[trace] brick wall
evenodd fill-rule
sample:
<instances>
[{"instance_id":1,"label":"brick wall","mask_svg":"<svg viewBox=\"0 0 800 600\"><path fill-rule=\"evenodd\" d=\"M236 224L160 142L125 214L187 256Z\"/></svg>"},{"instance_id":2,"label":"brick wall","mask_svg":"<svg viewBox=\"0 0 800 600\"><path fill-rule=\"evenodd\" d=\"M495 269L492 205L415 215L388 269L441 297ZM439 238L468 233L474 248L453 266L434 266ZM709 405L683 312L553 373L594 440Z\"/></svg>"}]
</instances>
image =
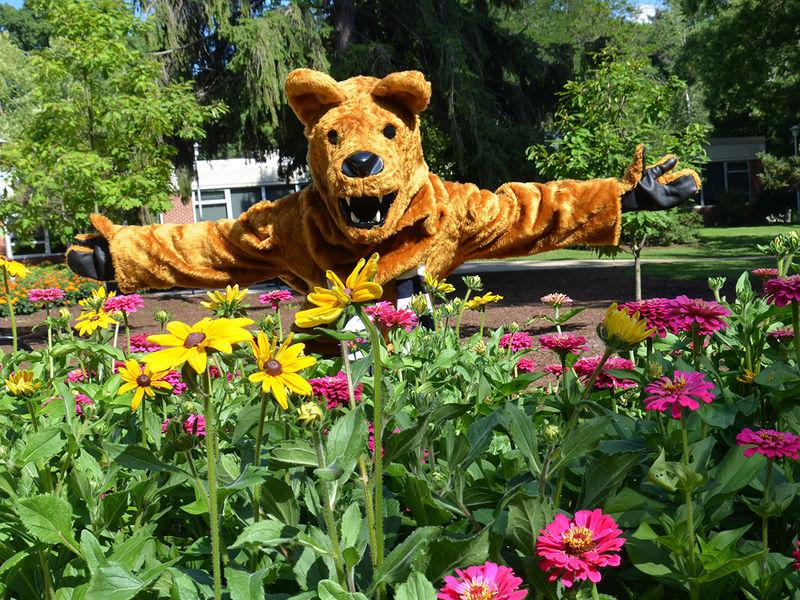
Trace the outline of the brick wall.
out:
<instances>
[{"instance_id":1,"label":"brick wall","mask_svg":"<svg viewBox=\"0 0 800 600\"><path fill-rule=\"evenodd\" d=\"M163 223L170 223L174 224L187 223L192 223L195 221L193 207L191 202L184 204L178 195L172 198L172 209L163 214Z\"/></svg>"},{"instance_id":2,"label":"brick wall","mask_svg":"<svg viewBox=\"0 0 800 600\"><path fill-rule=\"evenodd\" d=\"M5 234L1 229L0 231L0 256L6 256L6 239Z\"/></svg>"}]
</instances>

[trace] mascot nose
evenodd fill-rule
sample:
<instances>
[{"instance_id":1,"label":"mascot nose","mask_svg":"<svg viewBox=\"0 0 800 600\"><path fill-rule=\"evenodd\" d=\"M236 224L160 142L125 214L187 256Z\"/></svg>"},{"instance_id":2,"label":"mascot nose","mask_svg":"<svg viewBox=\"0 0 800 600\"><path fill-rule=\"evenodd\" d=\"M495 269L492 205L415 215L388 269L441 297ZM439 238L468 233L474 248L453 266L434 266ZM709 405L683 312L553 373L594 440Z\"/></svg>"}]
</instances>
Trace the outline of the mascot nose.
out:
<instances>
[{"instance_id":1,"label":"mascot nose","mask_svg":"<svg viewBox=\"0 0 800 600\"><path fill-rule=\"evenodd\" d=\"M381 158L376 154L366 151L360 151L352 154L345 159L342 165L342 171L347 177L362 178L380 173L384 169L384 164Z\"/></svg>"}]
</instances>

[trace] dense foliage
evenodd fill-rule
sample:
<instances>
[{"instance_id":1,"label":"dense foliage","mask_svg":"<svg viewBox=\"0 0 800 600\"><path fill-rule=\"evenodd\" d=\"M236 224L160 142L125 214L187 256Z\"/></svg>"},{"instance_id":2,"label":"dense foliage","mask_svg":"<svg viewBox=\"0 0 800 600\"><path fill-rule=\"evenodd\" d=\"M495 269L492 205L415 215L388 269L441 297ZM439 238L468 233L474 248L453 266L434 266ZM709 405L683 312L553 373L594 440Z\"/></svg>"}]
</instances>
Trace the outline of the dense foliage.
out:
<instances>
[{"instance_id":1,"label":"dense foliage","mask_svg":"<svg viewBox=\"0 0 800 600\"><path fill-rule=\"evenodd\" d=\"M460 314L502 299L483 290L477 277L466 278L468 296L455 300L448 282L426 281L434 300L434 330L412 326L431 309L423 296L412 302L417 314L371 303L381 296L370 265L316 298L302 320L325 323L342 315L324 330L342 340L342 358L304 357L297 337L275 346L275 318L264 319L257 343L247 348L247 294L237 288L211 294L207 305L215 317L190 326L171 322L164 333L126 341L127 315L152 302L135 296L94 295L83 302L78 334L58 316L46 322L51 334L47 347L2 356L0 475L0 581L7 596L23 598L208 598L226 592L230 598L433 599L439 587L447 599L463 578L495 600L517 600L520 583L530 598L689 598L776 600L797 595L800 585L791 557L797 542L800 413L792 400L798 393L800 277L789 276L800 239L789 233L762 250L778 259L755 280L746 272L736 284L736 297L709 302L683 296L610 309L597 329L605 348L600 356L589 356L583 338L563 330L577 310L562 293L544 297L544 314L559 332L536 339L506 326L459 339ZM366 340L342 329L353 313L363 318ZM286 292L261 295L262 301L280 307ZM3 263L4 272L25 276L15 263ZM520 579L494 565L510 566Z\"/></svg>"},{"instance_id":2,"label":"dense foliage","mask_svg":"<svg viewBox=\"0 0 800 600\"><path fill-rule=\"evenodd\" d=\"M162 83L160 63L141 47L140 23L126 6L115 0L98 1L71 0L47 3L45 14L52 31L48 46L28 59L29 91L24 98L35 109L24 112L25 120L17 123L10 140L0 148L0 167L8 173L15 201L0 203L0 225L25 239L44 226L50 229L51 237L65 242L88 222L88 213L100 211L119 218L133 213L137 221L147 222L171 206L174 148L164 139L173 136L192 140L202 135L203 122L221 112L218 106L201 107L191 92L191 82Z\"/></svg>"}]
</instances>

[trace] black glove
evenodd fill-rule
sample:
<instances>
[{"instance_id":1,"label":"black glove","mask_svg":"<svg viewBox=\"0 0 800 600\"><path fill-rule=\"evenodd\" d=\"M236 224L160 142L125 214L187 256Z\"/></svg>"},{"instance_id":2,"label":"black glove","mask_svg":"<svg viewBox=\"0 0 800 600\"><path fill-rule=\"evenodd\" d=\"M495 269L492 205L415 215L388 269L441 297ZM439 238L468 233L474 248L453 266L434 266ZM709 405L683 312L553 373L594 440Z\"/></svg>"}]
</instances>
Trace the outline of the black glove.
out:
<instances>
[{"instance_id":1,"label":"black glove","mask_svg":"<svg viewBox=\"0 0 800 600\"><path fill-rule=\"evenodd\" d=\"M696 193L699 188L692 174L687 174L662 184L657 179L674 168L678 158L672 157L661 163L649 168L645 167L646 162L642 151L642 177L635 186L621 196L621 206L622 212L641 210L664 210L673 208L683 203Z\"/></svg>"},{"instance_id":2,"label":"black glove","mask_svg":"<svg viewBox=\"0 0 800 600\"><path fill-rule=\"evenodd\" d=\"M74 244L67 249L66 256L68 266L74 272L82 276L101 281L110 281L116 279L110 253L108 240L100 234L81 234L75 237Z\"/></svg>"}]
</instances>

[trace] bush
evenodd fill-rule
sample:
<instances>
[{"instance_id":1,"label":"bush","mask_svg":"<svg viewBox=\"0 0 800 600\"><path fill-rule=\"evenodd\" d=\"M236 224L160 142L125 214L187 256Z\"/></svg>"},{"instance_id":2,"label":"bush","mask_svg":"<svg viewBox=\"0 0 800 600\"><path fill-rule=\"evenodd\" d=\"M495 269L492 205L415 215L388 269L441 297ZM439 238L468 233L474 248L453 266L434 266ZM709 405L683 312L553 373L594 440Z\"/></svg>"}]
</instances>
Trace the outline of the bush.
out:
<instances>
[{"instance_id":1,"label":"bush","mask_svg":"<svg viewBox=\"0 0 800 600\"><path fill-rule=\"evenodd\" d=\"M521 582L531 598L684 598L780 600L800 595L800 579L792 566L800 508L800 405L800 350L796 312L781 300L800 296L793 278L767 283L782 290L774 304L757 294L745 272L737 283L733 302L659 298L623 310L611 308L598 328L605 352L590 357L581 337L570 334L542 338L540 348L526 332L502 328L463 339L447 323L458 322L466 306L481 310L497 296L450 297L447 283L427 280L436 297L435 329L389 327L389 323L412 323L416 317L384 305L354 307L339 288L342 315L323 330L344 342L344 357L307 357L300 346L271 338L275 319L263 319L257 344L246 345L248 321L201 321L193 330L175 323L157 340L171 347L164 354L138 340L135 352L115 347L113 319L82 338L58 318L47 322L52 343L37 351L0 354L0 498L1 592L9 598L194 598L225 597L348 600L379 598L432 600L449 575L473 565L458 577L488 573L468 595L482 598L501 577L507 598ZM771 245L783 276L800 248L800 236L787 235ZM217 318L243 314L242 294L231 290L208 303ZM551 324L560 328L579 312L564 295L553 294ZM343 327L357 313L369 331L356 335ZM352 296L377 293L356 277ZM411 304L424 316L431 311L424 297ZM117 297L118 306L137 306L140 299ZM477 293L481 282L472 276L464 284ZM135 361L149 360L145 373Z\"/></svg>"},{"instance_id":2,"label":"bush","mask_svg":"<svg viewBox=\"0 0 800 600\"><path fill-rule=\"evenodd\" d=\"M675 244L690 244L699 241L699 231L703 226L703 217L691 208L677 208L659 214L662 218L652 227L651 233L648 239L648 246L667 246Z\"/></svg>"},{"instance_id":3,"label":"bush","mask_svg":"<svg viewBox=\"0 0 800 600\"><path fill-rule=\"evenodd\" d=\"M80 277L72 272L63 264L40 263L29 267L30 274L23 279L10 281L11 299L16 314L31 314L41 309L42 305L35 305L28 301L28 292L33 289L52 288L59 288L65 292L64 304L75 304L77 300L88 295L90 291L98 286L95 281ZM7 317L9 313L7 308L5 295L0 292L0 317Z\"/></svg>"}]
</instances>

